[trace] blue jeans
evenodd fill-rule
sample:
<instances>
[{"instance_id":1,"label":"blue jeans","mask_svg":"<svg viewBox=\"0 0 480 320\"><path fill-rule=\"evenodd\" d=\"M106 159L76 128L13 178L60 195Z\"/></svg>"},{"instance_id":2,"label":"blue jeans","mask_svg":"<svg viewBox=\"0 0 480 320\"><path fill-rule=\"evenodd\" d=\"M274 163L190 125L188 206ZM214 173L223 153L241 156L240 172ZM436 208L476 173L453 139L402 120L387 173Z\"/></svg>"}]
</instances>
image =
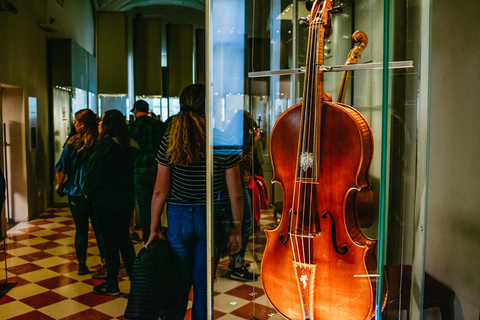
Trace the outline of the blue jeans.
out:
<instances>
[{"instance_id":1,"label":"blue jeans","mask_svg":"<svg viewBox=\"0 0 480 320\"><path fill-rule=\"evenodd\" d=\"M240 251L230 256L230 267L234 268L236 262L240 263L242 267L245 266L245 262L244 258L248 241L253 229L253 212L252 203L248 187L248 182L242 182L242 187L244 203L244 210L242 222L242 245Z\"/></svg>"},{"instance_id":2,"label":"blue jeans","mask_svg":"<svg viewBox=\"0 0 480 320\"><path fill-rule=\"evenodd\" d=\"M179 205L178 204L167 204L168 240L177 254L179 259L179 265L185 281L185 286L183 290L176 319L183 320L187 309L188 298L190 289L193 284L194 297L192 311L192 320L199 320L207 319L207 283L206 274L207 270L206 261L206 207L204 204L194 205Z\"/></svg>"}]
</instances>

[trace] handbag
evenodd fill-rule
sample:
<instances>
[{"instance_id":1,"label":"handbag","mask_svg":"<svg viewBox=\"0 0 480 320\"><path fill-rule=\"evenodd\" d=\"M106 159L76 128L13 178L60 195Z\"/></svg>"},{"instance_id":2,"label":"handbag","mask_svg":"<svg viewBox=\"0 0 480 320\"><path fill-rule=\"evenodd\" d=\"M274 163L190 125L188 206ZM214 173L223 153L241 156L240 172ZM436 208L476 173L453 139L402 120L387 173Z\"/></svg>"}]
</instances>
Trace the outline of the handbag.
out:
<instances>
[{"instance_id":1,"label":"handbag","mask_svg":"<svg viewBox=\"0 0 480 320\"><path fill-rule=\"evenodd\" d=\"M178 297L181 293L185 283L181 274L177 255L167 240L159 240L147 246L149 248L142 248L136 258L134 265L128 302L124 316L125 319L167 319L175 318L177 310Z\"/></svg>"}]
</instances>

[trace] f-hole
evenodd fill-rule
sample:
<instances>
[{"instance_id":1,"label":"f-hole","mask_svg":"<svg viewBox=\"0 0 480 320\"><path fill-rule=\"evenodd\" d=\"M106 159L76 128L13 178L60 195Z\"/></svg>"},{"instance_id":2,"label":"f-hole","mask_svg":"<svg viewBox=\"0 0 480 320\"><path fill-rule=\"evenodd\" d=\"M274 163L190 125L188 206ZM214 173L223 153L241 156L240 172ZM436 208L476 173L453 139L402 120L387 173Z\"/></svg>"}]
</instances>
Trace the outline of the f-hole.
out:
<instances>
[{"instance_id":1,"label":"f-hole","mask_svg":"<svg viewBox=\"0 0 480 320\"><path fill-rule=\"evenodd\" d=\"M331 218L332 228L332 244L334 249L338 254L343 255L347 253L348 252L348 248L346 245L342 246L341 252L339 249L337 245L336 234L336 227L335 220L331 212L327 211L323 213L322 218L326 219L326 218L328 214Z\"/></svg>"}]
</instances>

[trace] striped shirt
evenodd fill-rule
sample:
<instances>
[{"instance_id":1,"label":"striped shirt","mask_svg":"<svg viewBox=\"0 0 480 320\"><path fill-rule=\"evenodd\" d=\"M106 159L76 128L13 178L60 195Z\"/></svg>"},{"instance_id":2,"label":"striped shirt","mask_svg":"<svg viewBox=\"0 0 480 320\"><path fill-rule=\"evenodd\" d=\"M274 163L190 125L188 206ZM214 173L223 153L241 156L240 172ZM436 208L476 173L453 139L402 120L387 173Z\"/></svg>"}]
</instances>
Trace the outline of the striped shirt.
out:
<instances>
[{"instance_id":1,"label":"striped shirt","mask_svg":"<svg viewBox=\"0 0 480 320\"><path fill-rule=\"evenodd\" d=\"M170 165L171 171L170 188L167 201L170 203L181 204L202 204L206 203L206 160L205 157L194 163L187 166L177 165ZM214 195L214 201L220 203L228 203L229 200L225 174L226 169L231 168L239 164L242 148L238 144L235 139L218 130L214 129L213 139L214 149L214 171L213 175ZM155 160L160 164L168 167L169 165L166 155L169 133L169 128L165 134L162 140Z\"/></svg>"}]
</instances>

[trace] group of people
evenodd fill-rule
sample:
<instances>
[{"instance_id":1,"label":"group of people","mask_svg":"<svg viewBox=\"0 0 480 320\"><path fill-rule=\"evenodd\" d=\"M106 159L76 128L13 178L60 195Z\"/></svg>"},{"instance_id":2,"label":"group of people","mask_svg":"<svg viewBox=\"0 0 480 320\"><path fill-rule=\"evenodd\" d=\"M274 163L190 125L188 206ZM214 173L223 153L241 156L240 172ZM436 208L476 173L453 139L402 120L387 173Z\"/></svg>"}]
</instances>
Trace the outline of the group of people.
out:
<instances>
[{"instance_id":1,"label":"group of people","mask_svg":"<svg viewBox=\"0 0 480 320\"><path fill-rule=\"evenodd\" d=\"M104 283L94 287L95 293L102 295L119 295L118 278L120 265L119 252L128 275L132 281L135 252L129 231L136 201L138 204L145 248L157 241L168 240L175 253L184 283L179 298L179 307L174 319L183 319L187 308L189 292L192 286L194 294L192 319L204 319L207 313L206 216L206 158L205 85L199 84L186 86L180 96L180 112L163 123L148 116L148 103L142 100L136 101L132 110L137 119L128 126L122 113L116 110L108 110L99 121L91 110L85 109L76 113L74 125L76 133L69 138L55 168L58 182L56 189L64 191L68 196L69 205L76 225L75 248L79 265L78 275L90 273L86 263L86 253L88 245L88 223L90 218L102 261L102 266L91 276L106 279ZM241 112L236 119L232 119L229 132L243 132L238 138L214 128L213 135L214 152L213 172L214 211L228 212L230 223L223 246L219 244L216 257L230 255L229 271L232 279L251 281L257 280L257 276L249 272L244 256L248 238L252 230L252 219L251 202L247 187L252 170L254 129L255 125L253 118L246 112ZM168 228L162 228L162 215L166 211ZM101 272L105 266L106 275Z\"/></svg>"},{"instance_id":2,"label":"group of people","mask_svg":"<svg viewBox=\"0 0 480 320\"><path fill-rule=\"evenodd\" d=\"M132 274L135 257L135 250L129 236L129 228L135 204L135 197L133 180L134 164L140 150L138 144L131 138L124 116L119 110L108 110L99 121L93 112L87 108L76 112L74 121L75 133L67 141L61 156L55 167L57 179L56 190L68 195L68 203L76 226L75 243L75 249L79 266L78 275L84 275L91 272L86 264L88 243L89 218L93 228L103 265L91 276L107 280L94 288L95 293L103 295L119 295L118 278L120 267L119 251L128 276Z\"/></svg>"}]
</instances>

